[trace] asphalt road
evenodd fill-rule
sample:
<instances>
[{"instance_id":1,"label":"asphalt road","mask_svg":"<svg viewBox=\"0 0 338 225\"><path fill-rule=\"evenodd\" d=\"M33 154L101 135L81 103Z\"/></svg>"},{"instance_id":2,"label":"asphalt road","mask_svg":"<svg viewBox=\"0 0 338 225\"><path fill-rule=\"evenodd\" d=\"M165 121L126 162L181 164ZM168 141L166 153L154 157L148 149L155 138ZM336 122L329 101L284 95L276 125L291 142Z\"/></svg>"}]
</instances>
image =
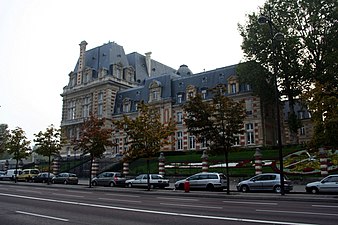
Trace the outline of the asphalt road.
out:
<instances>
[{"instance_id":1,"label":"asphalt road","mask_svg":"<svg viewBox=\"0 0 338 225\"><path fill-rule=\"evenodd\" d=\"M186 225L191 224L290 224L337 224L338 218L338 200L335 195L321 195L317 196L307 195L294 195L282 196L272 193L237 193L229 196L222 192L211 193L207 192L190 192L166 190L152 190L103 187L88 188L84 185L54 185L19 183L0 183L0 224L10 225L15 224L25 225L66 224L97 225L113 224L130 225L135 224L139 225L148 224L182 224Z\"/></svg>"}]
</instances>

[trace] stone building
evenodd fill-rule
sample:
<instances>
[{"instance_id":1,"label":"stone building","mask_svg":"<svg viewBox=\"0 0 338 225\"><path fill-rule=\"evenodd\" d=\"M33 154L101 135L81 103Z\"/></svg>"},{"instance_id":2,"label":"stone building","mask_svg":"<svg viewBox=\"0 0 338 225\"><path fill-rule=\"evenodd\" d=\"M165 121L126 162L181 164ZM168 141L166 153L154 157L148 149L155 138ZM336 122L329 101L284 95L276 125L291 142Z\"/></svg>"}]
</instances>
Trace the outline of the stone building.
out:
<instances>
[{"instance_id":1,"label":"stone building","mask_svg":"<svg viewBox=\"0 0 338 225\"><path fill-rule=\"evenodd\" d=\"M182 65L177 70L152 59L150 52L143 55L136 52L125 54L123 47L113 42L110 42L86 51L87 42L83 41L80 44L80 55L75 67L74 71L70 72L68 85L64 87L62 95L63 101L61 129L63 136L70 140L77 137L81 125L91 112L100 117L106 117L107 126L112 126L112 120L119 120L123 115L136 116L138 104L143 101L158 108L163 123L169 122L169 118L174 118L177 124L177 130L171 138L173 145L163 147L162 151L180 151L199 150L207 148L205 142L198 142L194 136L189 134L184 123L185 112L182 105L197 93L201 93L204 99L211 99L210 88L214 88L218 84L225 84L228 88L227 96L239 101L243 100L247 116L243 124L244 134L238 135L236 143L237 146L254 148L267 145L275 145L276 141L275 128L275 117L271 106L265 106L258 97L253 96L250 85L240 83L236 74L236 64L194 74L186 65ZM107 155L122 154L128 148L123 131L114 130L113 141L118 145L106 151ZM62 156L68 156L77 154L70 144L66 144L62 150Z\"/></svg>"}]
</instances>

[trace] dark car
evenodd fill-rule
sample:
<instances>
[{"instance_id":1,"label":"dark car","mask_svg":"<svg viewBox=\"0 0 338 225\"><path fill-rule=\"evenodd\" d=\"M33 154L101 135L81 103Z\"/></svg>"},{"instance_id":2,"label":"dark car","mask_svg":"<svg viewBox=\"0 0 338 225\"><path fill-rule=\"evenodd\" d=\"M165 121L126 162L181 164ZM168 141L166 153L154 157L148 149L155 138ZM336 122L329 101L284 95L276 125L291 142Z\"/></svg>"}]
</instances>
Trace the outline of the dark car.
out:
<instances>
[{"instance_id":1,"label":"dark car","mask_svg":"<svg viewBox=\"0 0 338 225\"><path fill-rule=\"evenodd\" d=\"M103 172L92 179L92 185L95 186L125 186L125 182L126 180L123 176L122 178L122 174L118 172Z\"/></svg>"},{"instance_id":2,"label":"dark car","mask_svg":"<svg viewBox=\"0 0 338 225\"><path fill-rule=\"evenodd\" d=\"M169 186L169 180L164 178L162 175L156 174L149 174L150 176L149 183L150 181L150 188L164 188ZM142 175L138 175L136 178L127 180L125 183L127 187L147 187L148 185L148 175L146 174L140 174Z\"/></svg>"},{"instance_id":3,"label":"dark car","mask_svg":"<svg viewBox=\"0 0 338 225\"><path fill-rule=\"evenodd\" d=\"M49 173L49 179L48 176L48 172L44 172L40 173L36 176L32 178L32 181L36 183L46 183L48 182L48 178L51 183L53 177L55 177L55 175L51 173Z\"/></svg>"},{"instance_id":4,"label":"dark car","mask_svg":"<svg viewBox=\"0 0 338 225\"><path fill-rule=\"evenodd\" d=\"M78 184L78 178L76 174L72 173L61 173L52 178L52 180L51 180L53 184Z\"/></svg>"},{"instance_id":5,"label":"dark car","mask_svg":"<svg viewBox=\"0 0 338 225\"><path fill-rule=\"evenodd\" d=\"M237 184L237 190L242 192L257 191L272 191L278 193L282 192L281 191L280 174L274 173L267 173L263 174L260 174L253 177L249 179L245 180L242 181ZM293 187L291 183L287 178L288 177L284 176L284 190L287 192L292 191Z\"/></svg>"}]
</instances>

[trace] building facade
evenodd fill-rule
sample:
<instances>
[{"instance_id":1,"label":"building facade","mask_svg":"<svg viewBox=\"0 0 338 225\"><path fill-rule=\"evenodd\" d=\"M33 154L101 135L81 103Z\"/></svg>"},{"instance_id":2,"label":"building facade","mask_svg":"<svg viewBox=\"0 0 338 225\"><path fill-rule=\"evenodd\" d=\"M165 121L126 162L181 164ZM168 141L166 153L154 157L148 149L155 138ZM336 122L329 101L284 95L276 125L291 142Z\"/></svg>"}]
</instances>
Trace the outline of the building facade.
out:
<instances>
[{"instance_id":1,"label":"building facade","mask_svg":"<svg viewBox=\"0 0 338 225\"><path fill-rule=\"evenodd\" d=\"M121 119L125 115L135 117L138 113L138 104L142 101L153 106L159 110L162 122L167 123L171 117L176 121L176 133L171 137L172 145L163 147L162 151L186 151L207 149L205 141L197 141L196 136L190 135L184 122L186 114L183 109L184 103L199 92L205 100L212 99L210 89L219 84L225 84L227 88L227 96L237 101L242 101L247 115L243 124L244 134L238 136L235 145L242 147L257 147L276 144L275 120L273 107L265 106L258 97L253 95L250 85L240 83L236 74L236 65L227 66L195 74L185 65L181 65L179 69L174 69L151 58L151 52L142 55L136 52L125 54L123 47L113 42L108 43L86 51L87 42L83 41L80 45L80 55L75 67L74 71L70 72L68 85L64 87L62 95L63 101L61 129L63 137L69 140L60 153L64 156L77 155L70 141L78 136L81 125L91 112L99 117L106 118L107 126L111 126L114 130L112 136L117 146L106 151L107 155L122 154L128 147L126 138L123 131L117 130L112 126L112 121Z\"/></svg>"}]
</instances>

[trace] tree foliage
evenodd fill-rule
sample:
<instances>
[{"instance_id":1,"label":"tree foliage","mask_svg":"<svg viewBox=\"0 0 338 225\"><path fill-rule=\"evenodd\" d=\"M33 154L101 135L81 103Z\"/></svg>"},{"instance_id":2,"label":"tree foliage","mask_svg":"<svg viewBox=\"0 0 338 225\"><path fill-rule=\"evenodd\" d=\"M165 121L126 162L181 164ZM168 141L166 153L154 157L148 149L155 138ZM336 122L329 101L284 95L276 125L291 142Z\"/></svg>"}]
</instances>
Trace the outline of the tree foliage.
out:
<instances>
[{"instance_id":1,"label":"tree foliage","mask_svg":"<svg viewBox=\"0 0 338 225\"><path fill-rule=\"evenodd\" d=\"M19 160L26 159L30 154L30 141L26 139L25 133L22 128L18 127L15 129L10 131L9 135L7 139L6 145L5 145L8 152L8 153L12 155L13 159L17 160L16 161L16 169L17 171L18 167ZM16 182L16 177L15 180Z\"/></svg>"},{"instance_id":2,"label":"tree foliage","mask_svg":"<svg viewBox=\"0 0 338 225\"><path fill-rule=\"evenodd\" d=\"M75 148L82 150L83 154L90 154L91 161L90 172L90 178L89 185L91 188L91 175L93 162L95 158L99 158L106 151L106 147L113 146L111 138L112 134L112 129L105 126L105 118L98 118L94 115L90 113L90 117L86 120L84 122L80 130L79 138L74 141Z\"/></svg>"},{"instance_id":3,"label":"tree foliage","mask_svg":"<svg viewBox=\"0 0 338 225\"><path fill-rule=\"evenodd\" d=\"M248 15L248 20L246 24L238 26L240 33L243 38L242 46L245 56L245 60L250 64L242 63L239 67L239 74L240 78L251 83L257 83L257 79L261 80L272 81L273 69L274 65L278 76L279 89L282 95L289 100L290 113L290 119L295 120L295 115L294 108L295 100L305 93L317 92L313 85L321 84L321 89L332 90L337 93L338 81L337 76L338 40L337 35L338 23L337 0L267 0L259 12ZM266 25L260 25L257 20L261 15L265 15L273 22L272 33L281 32L284 34L284 40L281 42L272 41L270 26ZM289 122L291 132L296 132L300 124L294 121ZM264 93L265 85L264 81L260 87L259 93ZM321 106L317 105L310 109L315 111ZM337 95L330 95L329 97L337 98ZM256 71L262 71L261 75Z\"/></svg>"},{"instance_id":4,"label":"tree foliage","mask_svg":"<svg viewBox=\"0 0 338 225\"><path fill-rule=\"evenodd\" d=\"M9 134L8 125L6 124L0 124L0 154L1 154L6 151L5 145Z\"/></svg>"},{"instance_id":5,"label":"tree foliage","mask_svg":"<svg viewBox=\"0 0 338 225\"><path fill-rule=\"evenodd\" d=\"M174 133L175 129L175 123L171 118L168 123L162 123L160 119L160 114L158 110L143 103L141 103L139 107L139 115L135 118L131 118L127 116L124 116L123 120L119 121L115 123L118 127L124 130L127 135L129 147L124 153L126 160L138 158L147 158L148 184L148 190L150 189L149 180L149 159L159 153L160 149L165 145L170 144L168 137Z\"/></svg>"},{"instance_id":6,"label":"tree foliage","mask_svg":"<svg viewBox=\"0 0 338 225\"><path fill-rule=\"evenodd\" d=\"M35 152L40 155L42 155L48 157L48 185L49 183L49 177L51 170L51 157L54 155L59 155L59 152L61 148L61 142L60 137L61 135L60 130L55 128L54 125L50 125L46 130L45 132L40 131L38 134L34 134L36 138L34 141L36 143L36 147Z\"/></svg>"},{"instance_id":7,"label":"tree foliage","mask_svg":"<svg viewBox=\"0 0 338 225\"><path fill-rule=\"evenodd\" d=\"M185 121L186 124L190 133L195 135L200 139L205 138L209 144L210 150L216 153L222 153L225 155L228 190L229 188L228 154L235 142L235 135L243 133L243 122L245 117L245 113L243 105L243 102L237 102L225 96L226 90L225 85L219 85L213 89L213 97L212 102L204 101L199 94L187 102L184 106L184 108L188 115Z\"/></svg>"}]
</instances>

